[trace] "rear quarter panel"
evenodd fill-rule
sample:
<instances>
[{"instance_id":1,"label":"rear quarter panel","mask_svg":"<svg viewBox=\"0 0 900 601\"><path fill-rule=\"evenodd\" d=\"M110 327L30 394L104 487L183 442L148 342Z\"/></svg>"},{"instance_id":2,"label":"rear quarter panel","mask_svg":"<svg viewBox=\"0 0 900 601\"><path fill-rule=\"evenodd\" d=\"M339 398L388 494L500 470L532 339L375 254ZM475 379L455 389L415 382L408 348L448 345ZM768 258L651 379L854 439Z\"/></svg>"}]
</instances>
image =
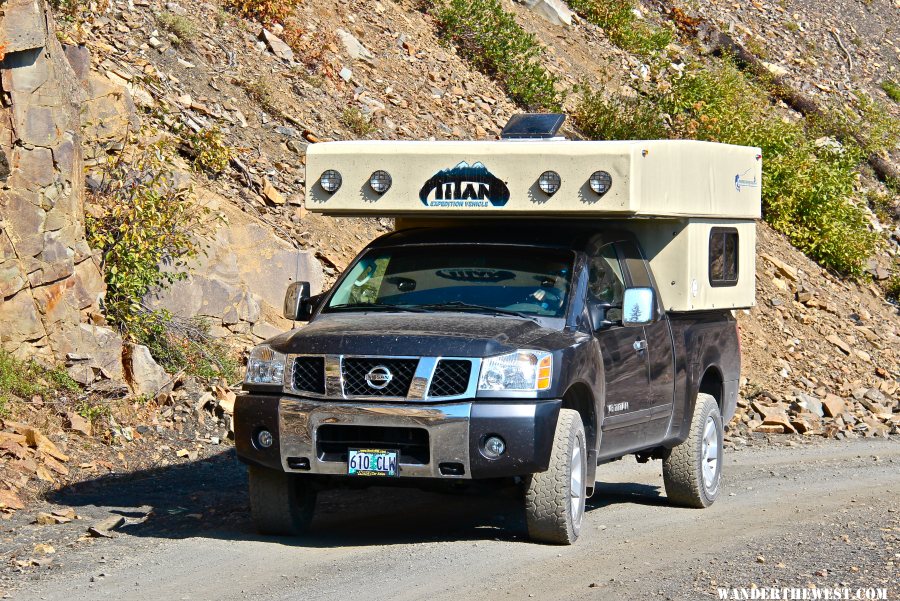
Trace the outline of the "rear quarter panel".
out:
<instances>
[{"instance_id":1,"label":"rear quarter panel","mask_svg":"<svg viewBox=\"0 0 900 601\"><path fill-rule=\"evenodd\" d=\"M672 328L676 359L676 383L673 415L665 445L672 446L686 439L698 393L704 375L714 369L721 381L721 388L716 392L724 423L728 423L734 415L741 367L740 349L735 319L730 311L710 311L712 312L668 313Z\"/></svg>"}]
</instances>

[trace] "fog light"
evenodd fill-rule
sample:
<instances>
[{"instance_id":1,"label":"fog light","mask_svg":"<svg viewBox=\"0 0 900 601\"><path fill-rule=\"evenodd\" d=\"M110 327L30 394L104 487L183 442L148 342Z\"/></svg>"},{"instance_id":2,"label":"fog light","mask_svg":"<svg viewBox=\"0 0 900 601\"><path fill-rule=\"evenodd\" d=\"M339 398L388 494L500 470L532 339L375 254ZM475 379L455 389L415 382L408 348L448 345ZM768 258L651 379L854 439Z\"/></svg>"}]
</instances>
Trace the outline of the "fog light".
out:
<instances>
[{"instance_id":1,"label":"fog light","mask_svg":"<svg viewBox=\"0 0 900 601\"><path fill-rule=\"evenodd\" d=\"M383 170L378 170L373 173L370 178L369 183L372 190L379 194L383 194L388 191L392 184L392 179L389 173Z\"/></svg>"},{"instance_id":2,"label":"fog light","mask_svg":"<svg viewBox=\"0 0 900 601\"><path fill-rule=\"evenodd\" d=\"M489 459L498 459L505 451L505 441L500 437L496 435L489 435L484 441L482 448L483 454Z\"/></svg>"},{"instance_id":3,"label":"fog light","mask_svg":"<svg viewBox=\"0 0 900 601\"><path fill-rule=\"evenodd\" d=\"M538 184L541 190L545 193L551 196L559 190L561 183L560 175L554 171L546 171L539 177Z\"/></svg>"},{"instance_id":4,"label":"fog light","mask_svg":"<svg viewBox=\"0 0 900 601\"><path fill-rule=\"evenodd\" d=\"M267 448L271 447L274 441L274 437L270 431L263 429L258 432L256 437L258 446L261 448Z\"/></svg>"},{"instance_id":5,"label":"fog light","mask_svg":"<svg viewBox=\"0 0 900 601\"><path fill-rule=\"evenodd\" d=\"M610 174L605 171L597 171L591 175L589 182L591 189L597 194L601 196L607 193L611 186L612 180Z\"/></svg>"},{"instance_id":6,"label":"fog light","mask_svg":"<svg viewBox=\"0 0 900 601\"><path fill-rule=\"evenodd\" d=\"M322 188L329 193L334 193L341 187L342 181L342 176L338 171L329 169L322 174L319 181Z\"/></svg>"}]
</instances>

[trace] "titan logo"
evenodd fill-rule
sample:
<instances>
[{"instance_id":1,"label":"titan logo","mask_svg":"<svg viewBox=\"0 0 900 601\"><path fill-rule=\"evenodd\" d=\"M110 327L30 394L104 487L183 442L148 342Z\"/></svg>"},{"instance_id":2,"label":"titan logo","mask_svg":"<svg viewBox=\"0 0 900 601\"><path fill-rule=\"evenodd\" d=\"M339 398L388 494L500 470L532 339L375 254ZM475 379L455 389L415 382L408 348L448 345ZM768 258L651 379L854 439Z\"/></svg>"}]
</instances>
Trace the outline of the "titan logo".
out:
<instances>
[{"instance_id":1,"label":"titan logo","mask_svg":"<svg viewBox=\"0 0 900 601\"><path fill-rule=\"evenodd\" d=\"M626 400L626 402L621 402L612 404L607 406L607 411L609 414L628 410L629 404Z\"/></svg>"}]
</instances>

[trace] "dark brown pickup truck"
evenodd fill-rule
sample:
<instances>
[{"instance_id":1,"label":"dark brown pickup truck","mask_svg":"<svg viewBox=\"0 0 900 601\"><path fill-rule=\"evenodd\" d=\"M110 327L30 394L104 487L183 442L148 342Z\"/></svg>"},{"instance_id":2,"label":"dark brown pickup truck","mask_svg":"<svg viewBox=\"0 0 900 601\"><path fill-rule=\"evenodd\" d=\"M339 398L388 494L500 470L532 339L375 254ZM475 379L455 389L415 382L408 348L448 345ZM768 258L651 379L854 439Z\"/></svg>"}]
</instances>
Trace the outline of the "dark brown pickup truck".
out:
<instances>
[{"instance_id":1,"label":"dark brown pickup truck","mask_svg":"<svg viewBox=\"0 0 900 601\"><path fill-rule=\"evenodd\" d=\"M310 324L270 340L252 351L243 394L234 409L238 457L250 465L251 510L261 533L298 534L310 524L317 490L345 485L519 486L532 539L567 544L578 538L587 498L593 493L597 466L633 453L641 461L661 458L667 498L679 505L706 507L717 499L721 477L723 426L734 414L740 369L739 338L731 310L666 312L656 282L634 234L596 222L553 222L537 227L534 221L503 221L471 226L449 226L407 229L383 236L364 250L329 292L310 299L308 285L294 284L286 301L286 314Z\"/></svg>"}]
</instances>

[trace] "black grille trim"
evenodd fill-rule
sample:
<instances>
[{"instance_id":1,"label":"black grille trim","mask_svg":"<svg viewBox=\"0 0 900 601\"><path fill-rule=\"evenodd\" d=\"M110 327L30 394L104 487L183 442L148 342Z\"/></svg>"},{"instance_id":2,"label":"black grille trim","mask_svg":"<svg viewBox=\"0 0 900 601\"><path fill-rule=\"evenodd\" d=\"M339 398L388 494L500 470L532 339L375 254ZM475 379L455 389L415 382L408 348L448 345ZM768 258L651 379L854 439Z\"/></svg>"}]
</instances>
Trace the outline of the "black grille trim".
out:
<instances>
[{"instance_id":1,"label":"black grille trim","mask_svg":"<svg viewBox=\"0 0 900 601\"><path fill-rule=\"evenodd\" d=\"M358 396L365 397L398 397L405 398L408 394L410 386L420 359L379 358L369 358L349 357L343 359L342 371L343 375L344 395L348 397ZM379 366L387 368L393 376L390 382L383 388L379 389L371 387L367 382L365 378L370 371Z\"/></svg>"},{"instance_id":2,"label":"black grille trim","mask_svg":"<svg viewBox=\"0 0 900 601\"><path fill-rule=\"evenodd\" d=\"M472 370L472 362L468 360L455 360L441 359L438 363L427 396L437 398L463 395L468 388Z\"/></svg>"},{"instance_id":3,"label":"black grille trim","mask_svg":"<svg viewBox=\"0 0 900 601\"><path fill-rule=\"evenodd\" d=\"M316 454L320 461L347 463L349 448L357 448L396 449L400 451L400 463L404 464L427 465L430 461L429 432L423 428L366 426L335 424L323 424L316 429Z\"/></svg>"},{"instance_id":4,"label":"black grille trim","mask_svg":"<svg viewBox=\"0 0 900 601\"><path fill-rule=\"evenodd\" d=\"M293 364L292 383L293 390L301 391L316 394L325 394L325 361L324 357L296 357Z\"/></svg>"}]
</instances>

